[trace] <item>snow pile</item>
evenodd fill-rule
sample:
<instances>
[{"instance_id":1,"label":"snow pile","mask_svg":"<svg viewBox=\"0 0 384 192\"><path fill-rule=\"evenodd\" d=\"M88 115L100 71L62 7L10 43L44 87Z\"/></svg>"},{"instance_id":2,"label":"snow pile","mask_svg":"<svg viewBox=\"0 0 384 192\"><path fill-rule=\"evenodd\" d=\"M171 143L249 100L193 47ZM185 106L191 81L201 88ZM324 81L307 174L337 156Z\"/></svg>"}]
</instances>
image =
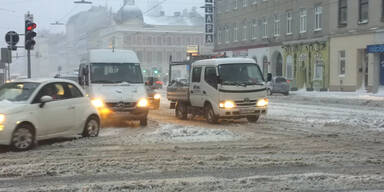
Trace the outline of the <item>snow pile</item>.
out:
<instances>
[{"instance_id":1,"label":"snow pile","mask_svg":"<svg viewBox=\"0 0 384 192\"><path fill-rule=\"evenodd\" d=\"M234 133L227 130L217 129L212 129L197 127L187 126L183 126L172 124L165 124L153 132L145 133L141 135L145 141L150 142L158 143L159 142L177 142L175 143L184 142L206 142L225 141L238 140L242 137Z\"/></svg>"},{"instance_id":2,"label":"snow pile","mask_svg":"<svg viewBox=\"0 0 384 192\"><path fill-rule=\"evenodd\" d=\"M296 91L289 92L293 95L298 96L312 97L323 98L332 98L351 99L362 99L371 100L384 101L384 88L380 88L378 93L369 93L364 90L360 90L353 92L336 92L338 91L332 92L322 92L314 91L310 92L303 89Z\"/></svg>"}]
</instances>

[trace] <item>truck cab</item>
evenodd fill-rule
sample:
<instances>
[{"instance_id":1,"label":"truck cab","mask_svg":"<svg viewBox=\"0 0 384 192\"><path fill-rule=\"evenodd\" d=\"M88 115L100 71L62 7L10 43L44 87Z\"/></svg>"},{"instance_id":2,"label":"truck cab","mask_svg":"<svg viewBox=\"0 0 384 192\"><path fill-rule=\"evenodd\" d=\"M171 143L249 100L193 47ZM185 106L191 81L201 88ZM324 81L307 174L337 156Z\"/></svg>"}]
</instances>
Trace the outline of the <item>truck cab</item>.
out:
<instances>
[{"instance_id":1,"label":"truck cab","mask_svg":"<svg viewBox=\"0 0 384 192\"><path fill-rule=\"evenodd\" d=\"M215 123L220 119L235 119L246 118L251 122L256 122L260 116L267 113L268 102L265 82L261 71L258 65L252 59L240 58L221 58L219 59L209 59L197 61L186 67L189 72L188 82L183 83L171 78L167 93L168 98L171 102L171 108L175 107L176 116L181 119L185 119L189 113L196 115L200 114L205 116L210 123ZM170 69L171 77L174 70Z\"/></svg>"},{"instance_id":2,"label":"truck cab","mask_svg":"<svg viewBox=\"0 0 384 192\"><path fill-rule=\"evenodd\" d=\"M98 50L90 50L83 58L79 70L79 83L86 91L91 99L94 106L98 109L103 120L103 122L107 122L131 120L139 120L142 127L147 125L148 108L149 106L148 98L144 83L139 60L135 52L128 50L96 49Z\"/></svg>"}]
</instances>

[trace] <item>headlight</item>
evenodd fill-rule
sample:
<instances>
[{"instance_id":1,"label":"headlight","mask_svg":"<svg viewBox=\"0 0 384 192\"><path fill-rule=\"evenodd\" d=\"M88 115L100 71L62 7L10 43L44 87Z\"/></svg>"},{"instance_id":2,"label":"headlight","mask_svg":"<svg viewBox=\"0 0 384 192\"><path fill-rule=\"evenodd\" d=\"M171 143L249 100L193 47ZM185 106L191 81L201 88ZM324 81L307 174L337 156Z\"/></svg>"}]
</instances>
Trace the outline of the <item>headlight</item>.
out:
<instances>
[{"instance_id":1,"label":"headlight","mask_svg":"<svg viewBox=\"0 0 384 192\"><path fill-rule=\"evenodd\" d=\"M92 99L91 101L92 105L96 108L103 108L104 106L104 101L101 99Z\"/></svg>"},{"instance_id":2,"label":"headlight","mask_svg":"<svg viewBox=\"0 0 384 192\"><path fill-rule=\"evenodd\" d=\"M220 108L231 109L235 107L235 103L232 101L224 101L226 102L221 102L219 105Z\"/></svg>"},{"instance_id":3,"label":"headlight","mask_svg":"<svg viewBox=\"0 0 384 192\"><path fill-rule=\"evenodd\" d=\"M269 104L269 100L266 98L262 99L260 99L258 100L256 105L258 106L256 107L264 107L268 105Z\"/></svg>"},{"instance_id":4,"label":"headlight","mask_svg":"<svg viewBox=\"0 0 384 192\"><path fill-rule=\"evenodd\" d=\"M148 101L147 99L143 98L142 99L141 98L137 104L137 107L148 107L149 102Z\"/></svg>"},{"instance_id":5,"label":"headlight","mask_svg":"<svg viewBox=\"0 0 384 192\"><path fill-rule=\"evenodd\" d=\"M159 99L161 98L161 95L157 93L157 94L154 95L154 99L158 100Z\"/></svg>"},{"instance_id":6,"label":"headlight","mask_svg":"<svg viewBox=\"0 0 384 192\"><path fill-rule=\"evenodd\" d=\"M3 124L5 121L5 115L4 114L0 114L0 124Z\"/></svg>"}]
</instances>

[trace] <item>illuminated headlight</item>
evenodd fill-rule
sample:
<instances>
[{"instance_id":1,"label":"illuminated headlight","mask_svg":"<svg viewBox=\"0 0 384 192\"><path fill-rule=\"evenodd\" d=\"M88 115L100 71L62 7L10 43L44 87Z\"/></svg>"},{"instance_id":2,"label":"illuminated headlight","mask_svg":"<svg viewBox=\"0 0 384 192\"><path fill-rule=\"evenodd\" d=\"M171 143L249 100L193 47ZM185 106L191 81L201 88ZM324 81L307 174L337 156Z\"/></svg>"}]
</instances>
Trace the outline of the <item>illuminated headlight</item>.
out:
<instances>
[{"instance_id":1,"label":"illuminated headlight","mask_svg":"<svg viewBox=\"0 0 384 192\"><path fill-rule=\"evenodd\" d=\"M4 114L0 114L0 124L3 124L5 121L5 115Z\"/></svg>"},{"instance_id":2,"label":"illuminated headlight","mask_svg":"<svg viewBox=\"0 0 384 192\"><path fill-rule=\"evenodd\" d=\"M161 95L159 94L155 94L154 97L154 99L159 100L161 97Z\"/></svg>"},{"instance_id":3,"label":"illuminated headlight","mask_svg":"<svg viewBox=\"0 0 384 192\"><path fill-rule=\"evenodd\" d=\"M101 99L92 99L91 101L92 105L96 108L103 108L104 106L104 101Z\"/></svg>"},{"instance_id":4,"label":"illuminated headlight","mask_svg":"<svg viewBox=\"0 0 384 192\"><path fill-rule=\"evenodd\" d=\"M268 106L269 102L270 101L266 98L262 99L260 99L258 100L256 105L258 106L256 107L263 107Z\"/></svg>"},{"instance_id":5,"label":"illuminated headlight","mask_svg":"<svg viewBox=\"0 0 384 192\"><path fill-rule=\"evenodd\" d=\"M224 101L226 102L221 102L219 105L220 108L231 109L235 107L235 103L232 101Z\"/></svg>"},{"instance_id":6,"label":"illuminated headlight","mask_svg":"<svg viewBox=\"0 0 384 192\"><path fill-rule=\"evenodd\" d=\"M147 99L143 98L142 99L141 98L137 104L137 107L148 107L149 102L148 101Z\"/></svg>"}]
</instances>

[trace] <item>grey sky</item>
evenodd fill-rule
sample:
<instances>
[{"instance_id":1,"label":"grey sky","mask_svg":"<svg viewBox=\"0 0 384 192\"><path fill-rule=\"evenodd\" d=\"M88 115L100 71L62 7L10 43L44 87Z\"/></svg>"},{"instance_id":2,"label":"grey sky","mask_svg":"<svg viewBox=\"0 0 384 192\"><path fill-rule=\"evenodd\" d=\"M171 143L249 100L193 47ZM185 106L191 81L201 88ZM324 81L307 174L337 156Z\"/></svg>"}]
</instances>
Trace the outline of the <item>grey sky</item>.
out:
<instances>
[{"instance_id":1,"label":"grey sky","mask_svg":"<svg viewBox=\"0 0 384 192\"><path fill-rule=\"evenodd\" d=\"M66 28L63 26L50 25L50 23L57 21L64 22L72 15L78 12L89 9L92 5L78 4L74 4L72 0L0 0L0 18L1 22L0 29L0 46L5 46L4 36L7 31L14 30L20 33L22 33L24 29L24 15L28 10L34 15L35 21L38 25L38 29L48 29L55 32L63 32ZM199 7L204 4L204 0L168 0L162 5L167 14L171 14L176 11L181 11L186 8L190 8L194 6ZM123 3L123 0L91 0L94 5L107 5L115 11L120 8ZM144 11L149 7L146 4L147 0L136 0L136 4Z\"/></svg>"}]
</instances>

